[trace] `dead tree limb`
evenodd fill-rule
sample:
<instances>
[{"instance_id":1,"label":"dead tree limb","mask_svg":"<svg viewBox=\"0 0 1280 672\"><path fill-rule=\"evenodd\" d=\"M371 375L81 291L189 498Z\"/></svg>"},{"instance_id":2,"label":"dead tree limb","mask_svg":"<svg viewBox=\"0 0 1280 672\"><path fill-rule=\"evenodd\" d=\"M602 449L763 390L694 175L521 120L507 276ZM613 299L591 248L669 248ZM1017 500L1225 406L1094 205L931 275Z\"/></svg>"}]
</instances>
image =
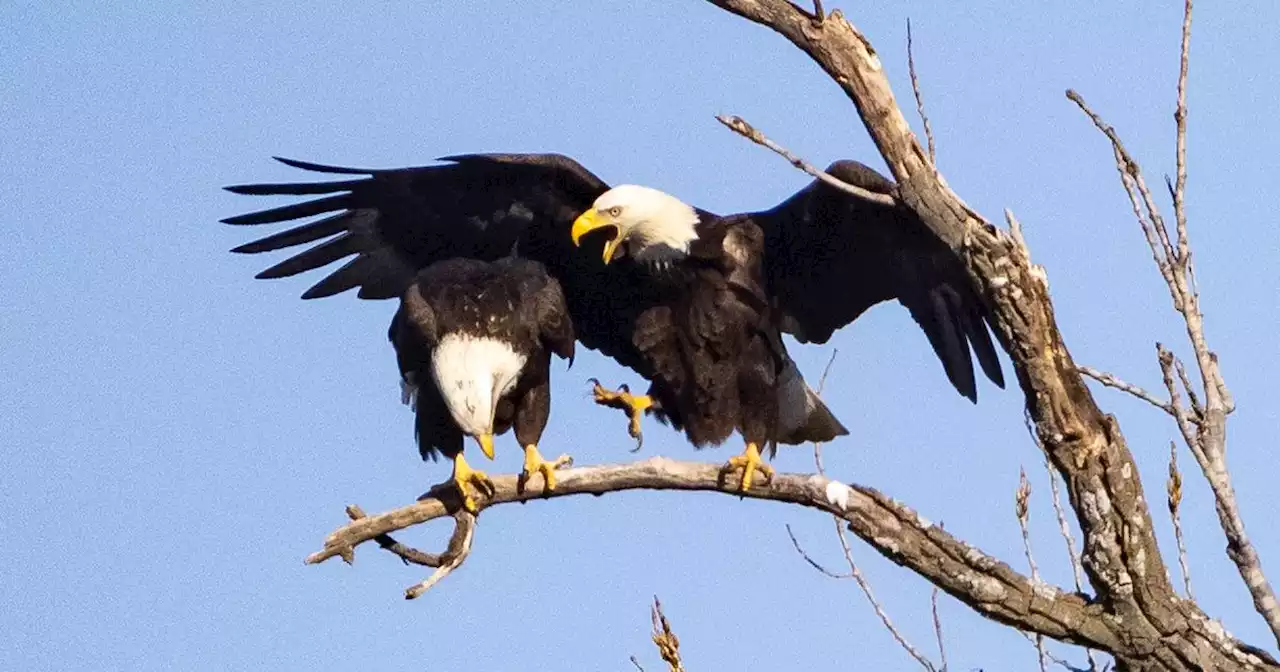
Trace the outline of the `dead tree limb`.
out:
<instances>
[{"instance_id":1,"label":"dead tree limb","mask_svg":"<svg viewBox=\"0 0 1280 672\"><path fill-rule=\"evenodd\" d=\"M1149 244L1155 262L1168 287L1174 309L1182 316L1199 371L1204 403L1200 401L1183 366L1163 345L1158 345L1159 359L1179 429L1214 493L1219 520L1228 542L1227 553L1249 590L1255 606L1280 645L1280 604L1262 569L1260 559L1246 531L1225 458L1227 416L1235 407L1222 375L1216 353L1208 345L1195 282L1185 212L1187 107L1186 94L1188 76L1192 1L1185 0L1175 117L1177 178L1170 188L1175 214L1175 240L1171 243L1169 232L1142 175L1141 168L1125 148L1115 130L1087 105L1081 95L1069 89L1067 95L1111 142L1121 179ZM1173 379L1175 369L1189 400L1190 410L1181 408Z\"/></svg>"},{"instance_id":2,"label":"dead tree limb","mask_svg":"<svg viewBox=\"0 0 1280 672\"><path fill-rule=\"evenodd\" d=\"M745 497L800 505L836 515L848 524L848 528L891 560L908 567L987 616L1019 628L1064 641L1110 650L1122 645L1100 607L1081 596L1034 583L1005 564L939 529L904 505L871 488L847 484L816 474L778 474L771 483L754 486ZM719 465L686 462L657 457L634 463L575 468L559 471L557 489L547 494L538 489L518 489L516 475L494 476L495 495L477 502L480 516L491 506L586 494L596 495L637 489L720 492L733 497L740 496L732 482L725 484ZM355 547L401 529L453 515L457 502L424 495L419 501L400 508L351 521L326 537L323 548L306 559L311 565L334 557L353 558Z\"/></svg>"},{"instance_id":3,"label":"dead tree limb","mask_svg":"<svg viewBox=\"0 0 1280 672\"><path fill-rule=\"evenodd\" d=\"M804 506L839 516L854 533L891 561L909 568L990 619L1061 641L1133 657L1150 655L1143 642L1129 640L1129 625L1107 613L1102 605L1043 583L1037 584L1004 563L959 540L904 505L870 487L846 484L817 474L778 474L771 483L756 485L744 496ZM491 506L587 494L597 495L635 489L719 492L732 497L742 496L721 476L720 465L685 462L658 457L635 463L574 468L560 471L556 490L545 494L539 489L520 489L517 475L495 476L495 496L479 501L479 518ZM355 547L401 529L453 515L459 505L455 498L439 499L425 495L419 501L397 509L351 521L326 537L323 548L305 560L314 564L337 556L354 560ZM1183 632L1189 641L1207 651L1235 652L1228 669L1280 670L1265 654L1240 652L1232 638L1203 617L1192 613Z\"/></svg>"},{"instance_id":4,"label":"dead tree limb","mask_svg":"<svg viewBox=\"0 0 1280 672\"><path fill-rule=\"evenodd\" d=\"M1197 606L1177 597L1153 533L1151 516L1134 461L1116 420L1098 407L1079 372L1058 329L1044 274L1031 263L1028 249L966 205L935 170L899 108L878 55L866 37L837 10L816 30L806 13L785 0L707 0L714 5L780 33L819 64L850 99L898 184L899 202L966 259L969 275L989 303L998 335L1009 351L1031 417L1048 457L1065 480L1069 501L1085 535L1083 565L1102 605L1125 625L1125 638L1135 648L1114 654L1123 669L1171 669L1236 668L1250 654L1238 645L1204 647L1199 624L1208 620ZM1226 406L1215 359L1204 344L1201 317L1193 293L1178 307L1186 317L1204 379L1206 415L1225 415ZM1233 508L1222 511L1224 526L1240 532L1233 549L1252 592L1262 574L1248 576L1243 567L1256 558ZM1177 254L1160 227L1154 227L1155 247L1170 257ZM1205 443L1222 445L1221 425L1210 418ZM1204 469L1212 482L1226 480L1225 466L1219 461ZM1148 190L1142 189L1149 213L1155 213ZM1170 279L1171 285L1187 281L1184 275Z\"/></svg>"}]
</instances>

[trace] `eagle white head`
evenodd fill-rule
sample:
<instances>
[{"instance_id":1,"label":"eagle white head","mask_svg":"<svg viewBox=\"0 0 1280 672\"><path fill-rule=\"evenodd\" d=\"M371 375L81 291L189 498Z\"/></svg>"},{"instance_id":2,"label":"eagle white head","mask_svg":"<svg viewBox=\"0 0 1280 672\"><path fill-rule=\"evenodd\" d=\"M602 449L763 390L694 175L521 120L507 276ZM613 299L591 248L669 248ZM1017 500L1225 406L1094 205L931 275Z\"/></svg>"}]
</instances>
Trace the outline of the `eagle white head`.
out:
<instances>
[{"instance_id":1,"label":"eagle white head","mask_svg":"<svg viewBox=\"0 0 1280 672\"><path fill-rule=\"evenodd\" d=\"M451 332L443 337L431 356L431 375L448 410L462 432L474 438L488 458L493 459L493 439L496 408L500 399L516 385L527 360L527 354L516 351L511 344L501 340Z\"/></svg>"},{"instance_id":2,"label":"eagle white head","mask_svg":"<svg viewBox=\"0 0 1280 672\"><path fill-rule=\"evenodd\" d=\"M635 185L619 185L599 196L591 208L575 219L571 232L572 241L577 245L585 234L602 228L613 228L614 234L604 245L603 260L607 265L618 254L623 243L632 250L635 257L642 260L687 253L690 242L697 238L696 226L700 220L696 210L673 196L652 188Z\"/></svg>"}]
</instances>

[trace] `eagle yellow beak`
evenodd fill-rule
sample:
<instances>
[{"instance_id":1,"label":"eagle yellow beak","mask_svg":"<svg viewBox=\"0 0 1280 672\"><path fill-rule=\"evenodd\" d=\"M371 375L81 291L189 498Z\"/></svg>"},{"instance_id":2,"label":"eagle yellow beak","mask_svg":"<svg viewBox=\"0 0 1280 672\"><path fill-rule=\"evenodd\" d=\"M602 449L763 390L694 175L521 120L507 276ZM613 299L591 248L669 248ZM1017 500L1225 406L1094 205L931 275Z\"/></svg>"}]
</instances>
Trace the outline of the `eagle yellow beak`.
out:
<instances>
[{"instance_id":1,"label":"eagle yellow beak","mask_svg":"<svg viewBox=\"0 0 1280 672\"><path fill-rule=\"evenodd\" d=\"M494 458L493 434L485 433L476 438L484 455L492 461Z\"/></svg>"},{"instance_id":2,"label":"eagle yellow beak","mask_svg":"<svg viewBox=\"0 0 1280 672\"><path fill-rule=\"evenodd\" d=\"M574 221L571 231L571 238L575 246L579 246L581 237L592 231L612 226L616 232L614 237L605 243L602 258L604 263L608 264L613 256L620 241L621 237L617 224L611 221L607 221L593 208L583 213Z\"/></svg>"}]
</instances>

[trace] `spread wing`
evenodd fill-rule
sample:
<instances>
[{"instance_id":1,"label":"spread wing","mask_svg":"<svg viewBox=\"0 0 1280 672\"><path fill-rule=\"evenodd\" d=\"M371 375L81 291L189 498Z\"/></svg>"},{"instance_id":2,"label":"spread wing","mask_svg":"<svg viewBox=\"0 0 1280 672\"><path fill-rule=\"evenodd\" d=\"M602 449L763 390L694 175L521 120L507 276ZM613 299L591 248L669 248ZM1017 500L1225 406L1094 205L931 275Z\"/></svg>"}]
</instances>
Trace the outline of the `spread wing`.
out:
<instances>
[{"instance_id":1,"label":"spread wing","mask_svg":"<svg viewBox=\"0 0 1280 672\"><path fill-rule=\"evenodd\" d=\"M1003 388L1003 373L988 329L989 311L973 289L958 258L909 210L860 199L816 180L801 191L769 211L751 215L766 234L765 271L772 298L784 315L782 328L802 342L826 342L834 331L852 322L873 305L893 298L902 303L925 333L952 384L963 395L976 402L976 386L970 347L988 378ZM844 181L878 193L892 193L895 184L865 165L852 161L841 161L831 165L826 172Z\"/></svg>"},{"instance_id":2,"label":"spread wing","mask_svg":"<svg viewBox=\"0 0 1280 672\"><path fill-rule=\"evenodd\" d=\"M224 223L236 225L274 224L319 215L329 216L241 245L232 251L240 253L260 253L325 241L312 246L257 274L257 278L281 278L316 269L353 255L348 262L319 281L303 294L304 299L327 297L359 286L359 298L378 299L397 297L411 284L418 270L451 256L495 260L518 250L522 256L550 257L539 261L563 268L569 257L556 258L556 236L568 243L568 233L575 217L590 206L607 185L571 158L550 154L468 155L445 157L447 164L387 170L365 170L322 165L278 158L292 167L348 178L325 182L239 185L226 188L233 193L256 195L315 195L321 198L223 219Z\"/></svg>"},{"instance_id":3,"label":"spread wing","mask_svg":"<svg viewBox=\"0 0 1280 672\"><path fill-rule=\"evenodd\" d=\"M260 278L281 278L316 269L351 256L347 262L318 281L302 295L304 299L326 297L358 287L360 299L398 298L423 268L443 259L462 257L491 261L513 255L541 262L562 287L574 332L581 342L644 374L630 341L631 319L651 298L652 289L625 272L599 263L604 238L583 238L581 248L575 248L569 235L575 218L589 207L609 186L577 162L559 154L472 154L441 158L444 164L387 170L351 169L278 158L287 165L332 176L329 182L238 185L226 188L236 194L317 196L311 200L227 218L223 222L234 225L275 224L317 216L326 216L239 246L232 251L253 254L311 245L256 275Z\"/></svg>"}]
</instances>

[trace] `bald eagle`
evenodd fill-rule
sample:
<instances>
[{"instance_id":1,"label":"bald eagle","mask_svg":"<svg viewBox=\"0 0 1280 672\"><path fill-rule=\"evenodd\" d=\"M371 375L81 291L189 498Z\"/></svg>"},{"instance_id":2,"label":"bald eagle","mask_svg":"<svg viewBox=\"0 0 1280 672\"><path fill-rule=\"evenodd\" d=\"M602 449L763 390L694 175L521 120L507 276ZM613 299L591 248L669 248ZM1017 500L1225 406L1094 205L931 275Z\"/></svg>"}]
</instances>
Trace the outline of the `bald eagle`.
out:
<instances>
[{"instance_id":1,"label":"bald eagle","mask_svg":"<svg viewBox=\"0 0 1280 672\"><path fill-rule=\"evenodd\" d=\"M463 456L464 435L472 437L490 460L494 457L493 438L514 427L516 438L526 453L521 481L541 472L547 490L556 487L553 465L542 459L537 447L550 413L550 355L573 361L575 336L560 284L537 261L508 257L491 262L461 257L438 261L421 270L403 294L388 334L395 351L405 390L404 401L412 405L416 415L415 432L422 458L436 460L441 452L454 461L452 479L469 511L477 510L469 487L492 496L493 484L483 472L472 469Z\"/></svg>"},{"instance_id":2,"label":"bald eagle","mask_svg":"<svg viewBox=\"0 0 1280 672\"><path fill-rule=\"evenodd\" d=\"M736 429L747 447L725 465L726 471L742 468L741 489L749 489L754 471L773 474L760 455L761 446L832 439L847 432L800 376L781 338L787 332L801 342L822 343L873 305L894 298L904 305L924 332L951 382L962 395L977 402L970 345L987 377L1003 388L1003 374L987 328L988 310L972 288L959 259L910 210L858 198L816 180L770 210L718 216L654 189L633 185L610 186L574 160L559 154L468 154L441 158L436 165L397 169L353 169L278 158L290 167L341 176L324 182L240 185L226 188L237 194L320 196L314 199L224 219L230 225L255 225L333 214L234 248L235 253L260 253L325 240L257 274L258 279L290 276L356 255L302 294L304 299L324 297L358 287L361 299L398 296L419 269L450 256L494 260L517 249L520 256L539 261L561 283L577 340L630 368L651 383L645 396L596 387L596 402L626 408L634 431L642 413L652 413L684 433L696 447L722 444ZM853 161L838 161L826 170L835 177L873 192L891 194L896 185L868 167Z\"/></svg>"}]
</instances>

